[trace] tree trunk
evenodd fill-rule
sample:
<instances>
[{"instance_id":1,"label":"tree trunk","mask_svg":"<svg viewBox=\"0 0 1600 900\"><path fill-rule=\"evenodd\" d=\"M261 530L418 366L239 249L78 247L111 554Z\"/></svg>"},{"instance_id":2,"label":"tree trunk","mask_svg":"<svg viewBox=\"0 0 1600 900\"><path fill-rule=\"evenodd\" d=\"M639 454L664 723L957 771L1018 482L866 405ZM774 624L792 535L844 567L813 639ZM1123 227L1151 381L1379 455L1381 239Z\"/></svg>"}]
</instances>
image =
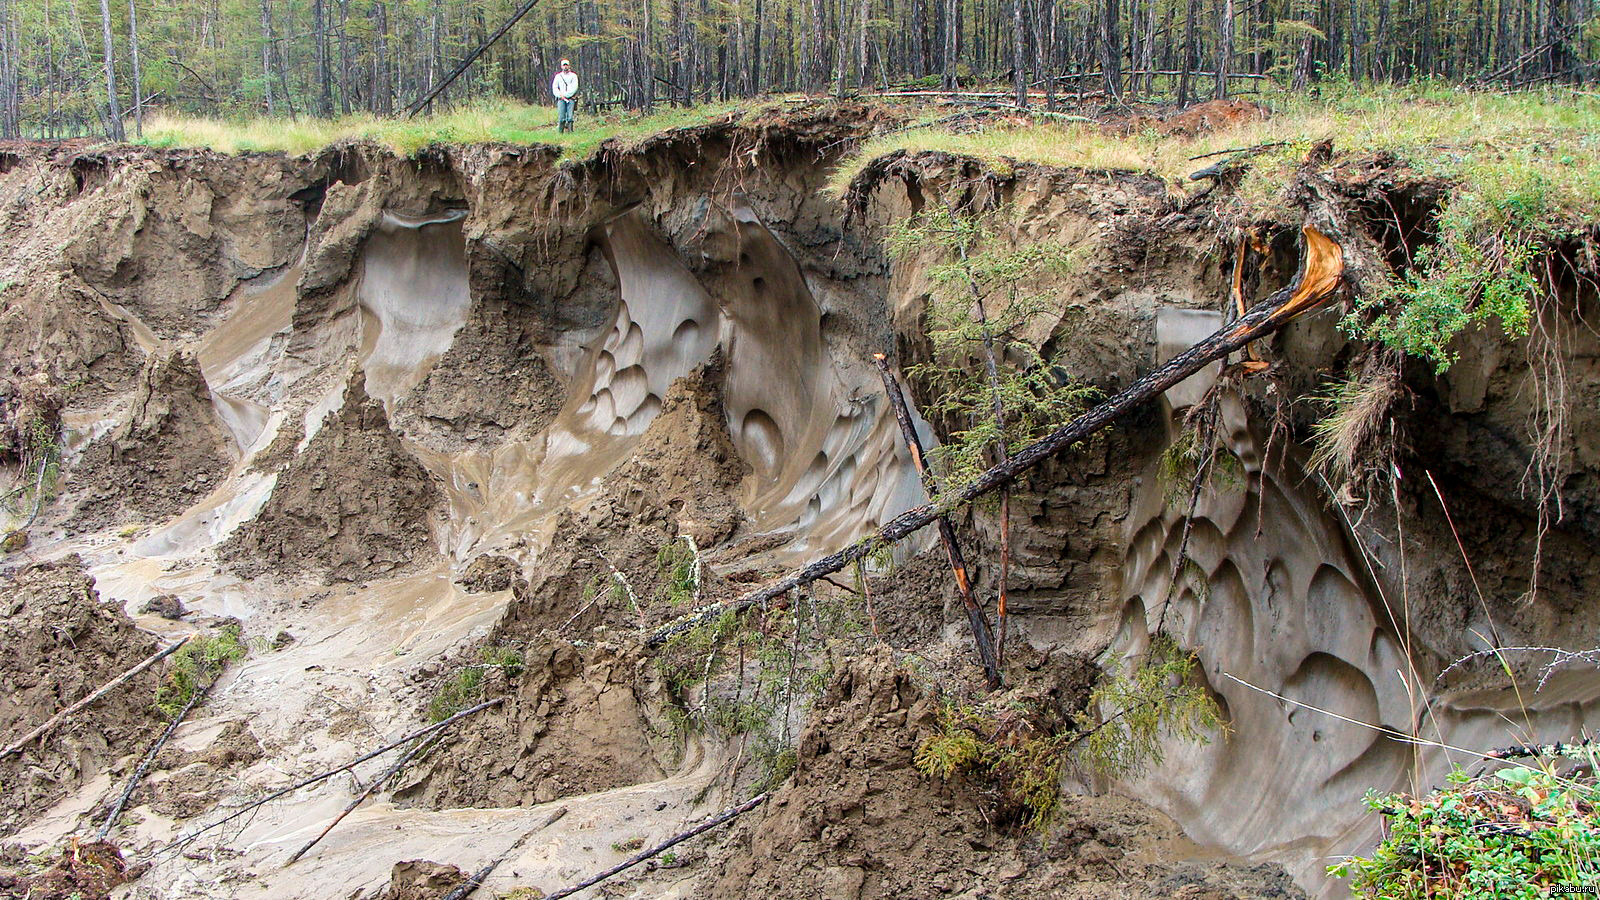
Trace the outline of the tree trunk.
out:
<instances>
[{"instance_id":1,"label":"tree trunk","mask_svg":"<svg viewBox=\"0 0 1600 900\"><path fill-rule=\"evenodd\" d=\"M129 0L129 39L132 69L132 97L136 136L143 138L143 100L141 86L141 71L138 34L138 20L135 0Z\"/></svg>"},{"instance_id":2,"label":"tree trunk","mask_svg":"<svg viewBox=\"0 0 1600 900\"><path fill-rule=\"evenodd\" d=\"M1026 109L1028 105L1027 50L1023 0L1011 0L1011 16L1013 32L1012 51L1013 85L1017 107Z\"/></svg>"},{"instance_id":3,"label":"tree trunk","mask_svg":"<svg viewBox=\"0 0 1600 900\"><path fill-rule=\"evenodd\" d=\"M959 0L944 0L944 22L942 72L942 86L944 90L951 91L958 89L957 55L959 50L958 29L960 10Z\"/></svg>"},{"instance_id":4,"label":"tree trunk","mask_svg":"<svg viewBox=\"0 0 1600 900\"><path fill-rule=\"evenodd\" d=\"M1215 95L1219 100L1228 96L1228 77L1232 63L1233 47L1233 29L1235 14L1234 0L1221 0L1218 28L1218 47Z\"/></svg>"},{"instance_id":5,"label":"tree trunk","mask_svg":"<svg viewBox=\"0 0 1600 900\"><path fill-rule=\"evenodd\" d=\"M274 95L272 58L273 50L273 32L269 0L260 0L261 60L264 95L267 116L272 117L276 115L276 104Z\"/></svg>"},{"instance_id":6,"label":"tree trunk","mask_svg":"<svg viewBox=\"0 0 1600 900\"><path fill-rule=\"evenodd\" d=\"M372 108L375 115L386 116L392 114L393 106L394 88L388 50L388 11L385 3L379 2L373 5L375 40L375 74L372 92Z\"/></svg>"},{"instance_id":7,"label":"tree trunk","mask_svg":"<svg viewBox=\"0 0 1600 900\"><path fill-rule=\"evenodd\" d=\"M1193 71L1197 63L1196 42L1197 8L1199 0L1186 0L1185 27L1177 99L1178 106L1182 108L1188 105L1191 95L1191 81Z\"/></svg>"},{"instance_id":8,"label":"tree trunk","mask_svg":"<svg viewBox=\"0 0 1600 900\"><path fill-rule=\"evenodd\" d=\"M1118 18L1121 0L1105 0L1102 10L1101 25L1101 57L1103 80L1108 97L1112 99L1120 99L1122 95L1121 60L1122 48Z\"/></svg>"},{"instance_id":9,"label":"tree trunk","mask_svg":"<svg viewBox=\"0 0 1600 900\"><path fill-rule=\"evenodd\" d=\"M109 0L100 0L104 54L104 63L107 97L107 122L109 139L119 142L126 140L121 117L121 111L117 95L114 61L114 50Z\"/></svg>"}]
</instances>

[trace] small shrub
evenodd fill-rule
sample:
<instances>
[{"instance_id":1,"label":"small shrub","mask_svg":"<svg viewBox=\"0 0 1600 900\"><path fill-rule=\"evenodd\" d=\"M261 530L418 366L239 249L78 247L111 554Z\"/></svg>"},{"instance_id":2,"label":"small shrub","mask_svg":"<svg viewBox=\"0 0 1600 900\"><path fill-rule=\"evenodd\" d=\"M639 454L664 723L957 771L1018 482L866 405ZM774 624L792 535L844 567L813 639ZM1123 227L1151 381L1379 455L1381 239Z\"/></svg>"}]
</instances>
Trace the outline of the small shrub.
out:
<instances>
[{"instance_id":1,"label":"small shrub","mask_svg":"<svg viewBox=\"0 0 1600 900\"><path fill-rule=\"evenodd\" d=\"M657 591L657 598L675 606L698 603L700 591L700 564L697 550L691 538L684 534L681 539L668 542L657 551L656 562L659 584Z\"/></svg>"},{"instance_id":2,"label":"small shrub","mask_svg":"<svg viewBox=\"0 0 1600 900\"><path fill-rule=\"evenodd\" d=\"M992 699L978 705L947 703L939 713L939 730L921 744L913 760L917 770L945 781L969 773L994 786L999 799L996 811L1003 820L1020 822L1026 830L1042 830L1053 820L1060 802L1060 782L1069 765L1078 765L1109 776L1125 776L1162 759L1161 737L1168 736L1191 741L1207 741L1210 732L1221 728L1220 711L1205 689L1190 680L1195 660L1169 639L1157 635L1143 664L1130 673L1107 675L1091 693L1087 710L1069 717L1034 703Z\"/></svg>"},{"instance_id":3,"label":"small shrub","mask_svg":"<svg viewBox=\"0 0 1600 900\"><path fill-rule=\"evenodd\" d=\"M1446 787L1422 797L1369 793L1365 804L1384 818L1384 836L1370 857L1354 857L1328 869L1331 875L1348 878L1356 895L1381 900L1454 900L1458 898L1539 898L1558 895L1557 888L1576 888L1591 894L1600 886L1600 794L1592 774L1577 779L1560 777L1548 769L1514 766L1475 779L1456 770Z\"/></svg>"},{"instance_id":4,"label":"small shrub","mask_svg":"<svg viewBox=\"0 0 1600 900\"><path fill-rule=\"evenodd\" d=\"M235 661L247 656L248 648L241 639L241 631L238 625L226 625L214 635L195 637L173 654L173 663L157 688L155 706L160 713L170 719L176 717L199 690L217 677L228 662Z\"/></svg>"}]
</instances>

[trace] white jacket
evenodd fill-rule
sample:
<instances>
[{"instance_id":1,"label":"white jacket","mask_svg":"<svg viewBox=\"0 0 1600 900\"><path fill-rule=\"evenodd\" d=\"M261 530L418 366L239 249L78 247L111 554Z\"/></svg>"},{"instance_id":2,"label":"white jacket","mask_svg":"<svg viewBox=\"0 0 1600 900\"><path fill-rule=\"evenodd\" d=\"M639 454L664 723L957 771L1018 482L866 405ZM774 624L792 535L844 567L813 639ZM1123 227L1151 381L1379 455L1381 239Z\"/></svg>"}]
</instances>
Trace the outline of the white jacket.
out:
<instances>
[{"instance_id":1,"label":"white jacket","mask_svg":"<svg viewBox=\"0 0 1600 900\"><path fill-rule=\"evenodd\" d=\"M558 99L570 99L576 95L578 88L578 79L575 72L563 71L556 74L553 80L551 88L552 94Z\"/></svg>"}]
</instances>

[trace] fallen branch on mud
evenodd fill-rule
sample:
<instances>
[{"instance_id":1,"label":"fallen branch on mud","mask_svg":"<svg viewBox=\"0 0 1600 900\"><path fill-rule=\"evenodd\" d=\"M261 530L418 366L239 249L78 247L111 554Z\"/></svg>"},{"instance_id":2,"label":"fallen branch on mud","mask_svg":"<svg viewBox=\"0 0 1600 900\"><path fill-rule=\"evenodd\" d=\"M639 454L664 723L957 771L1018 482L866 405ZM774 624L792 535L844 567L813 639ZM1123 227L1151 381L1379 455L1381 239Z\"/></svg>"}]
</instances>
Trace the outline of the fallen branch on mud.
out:
<instances>
[{"instance_id":1,"label":"fallen branch on mud","mask_svg":"<svg viewBox=\"0 0 1600 900\"><path fill-rule=\"evenodd\" d=\"M414 740L442 731L460 720L502 703L505 698L497 697L455 714L439 722L413 732L399 739L334 769L304 779L245 806L223 818L174 841L158 851L156 855L180 849L206 833L239 818L264 805L300 789L326 780L354 768L358 765Z\"/></svg>"},{"instance_id":2,"label":"fallen branch on mud","mask_svg":"<svg viewBox=\"0 0 1600 900\"><path fill-rule=\"evenodd\" d=\"M130 776L122 793L108 814L96 836L96 840L105 840L114 826L122 811L137 789L138 785L155 760L159 752L194 708L205 698L218 679L219 675L194 691L185 705L172 719L165 730L153 744Z\"/></svg>"},{"instance_id":3,"label":"fallen branch on mud","mask_svg":"<svg viewBox=\"0 0 1600 900\"><path fill-rule=\"evenodd\" d=\"M495 869L524 845L528 839L538 832L548 827L567 813L567 807L561 807L541 824L524 832L510 847L474 873L467 879L448 893L442 900L464 900L477 890Z\"/></svg>"},{"instance_id":4,"label":"fallen branch on mud","mask_svg":"<svg viewBox=\"0 0 1600 900\"><path fill-rule=\"evenodd\" d=\"M189 635L164 648L126 671L87 696L66 708L4 749L0 751L0 759L20 752L24 747L120 685L130 680L160 660L175 652L190 640L194 635Z\"/></svg>"},{"instance_id":5,"label":"fallen branch on mud","mask_svg":"<svg viewBox=\"0 0 1600 900\"><path fill-rule=\"evenodd\" d=\"M948 516L940 515L937 519L940 539L947 555L963 604L966 609L975 646L990 689L997 689L1002 682L992 634L982 608L976 601L963 554ZM875 354L872 361L879 371L891 406L919 477L929 496L938 496L937 480L926 464L925 452L911 419L902 393L890 370L883 354Z\"/></svg>"},{"instance_id":6,"label":"fallen branch on mud","mask_svg":"<svg viewBox=\"0 0 1600 900\"><path fill-rule=\"evenodd\" d=\"M388 769L369 782L363 791L349 802L341 811L323 830L294 853L285 863L286 867L294 863L317 844L345 818L405 767L417 754L430 745L430 741L418 740Z\"/></svg>"},{"instance_id":7,"label":"fallen branch on mud","mask_svg":"<svg viewBox=\"0 0 1600 900\"><path fill-rule=\"evenodd\" d=\"M1578 752L1590 753L1597 742L1588 738L1573 742L1557 742L1546 745L1516 745L1490 750L1482 755L1487 759L1506 760L1520 758L1551 757L1565 756Z\"/></svg>"},{"instance_id":8,"label":"fallen branch on mud","mask_svg":"<svg viewBox=\"0 0 1600 900\"><path fill-rule=\"evenodd\" d=\"M950 493L945 504L926 503L900 514L872 535L734 600L705 607L684 618L656 629L647 639L646 646L657 647L676 636L731 612L737 613L765 603L841 569L884 545L895 543L946 515L948 511L1000 488L1060 452L1098 432L1143 403L1245 345L1278 330L1291 319L1328 301L1346 273L1346 262L1339 243L1308 224L1303 229L1306 253L1296 282L1264 299L1246 314L1134 382L1127 388Z\"/></svg>"},{"instance_id":9,"label":"fallen branch on mud","mask_svg":"<svg viewBox=\"0 0 1600 900\"><path fill-rule=\"evenodd\" d=\"M690 838L723 824L754 808L767 800L770 794L762 793L751 799L709 818L698 825L648 849L642 851L629 859L583 881L545 896L545 900L556 900L576 893L601 882L637 864L653 857Z\"/></svg>"}]
</instances>

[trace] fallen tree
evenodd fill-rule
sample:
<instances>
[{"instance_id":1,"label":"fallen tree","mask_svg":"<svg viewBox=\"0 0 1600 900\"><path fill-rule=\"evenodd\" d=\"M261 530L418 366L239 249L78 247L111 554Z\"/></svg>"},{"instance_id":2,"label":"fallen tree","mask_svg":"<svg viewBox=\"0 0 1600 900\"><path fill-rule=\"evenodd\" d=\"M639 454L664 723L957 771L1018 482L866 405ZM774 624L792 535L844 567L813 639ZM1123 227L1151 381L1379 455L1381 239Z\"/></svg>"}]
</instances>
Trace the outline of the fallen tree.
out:
<instances>
[{"instance_id":1,"label":"fallen tree","mask_svg":"<svg viewBox=\"0 0 1600 900\"><path fill-rule=\"evenodd\" d=\"M941 519L952 510L1007 485L1046 460L1089 437L1210 364L1283 327L1288 321L1327 302L1346 279L1357 289L1372 277L1372 249L1349 225L1335 198L1329 196L1331 185L1317 176L1303 176L1298 186L1323 228L1303 225L1304 252L1295 282L1252 307L1247 313L1134 382L1130 386L948 494L945 502L924 504L900 514L871 535L835 553L822 557L774 582L725 603L710 605L653 631L645 640L648 647L658 647L675 637L730 613L739 613L761 605L840 570L885 545L892 544ZM1314 157L1330 152L1322 147L1312 149Z\"/></svg>"}]
</instances>

